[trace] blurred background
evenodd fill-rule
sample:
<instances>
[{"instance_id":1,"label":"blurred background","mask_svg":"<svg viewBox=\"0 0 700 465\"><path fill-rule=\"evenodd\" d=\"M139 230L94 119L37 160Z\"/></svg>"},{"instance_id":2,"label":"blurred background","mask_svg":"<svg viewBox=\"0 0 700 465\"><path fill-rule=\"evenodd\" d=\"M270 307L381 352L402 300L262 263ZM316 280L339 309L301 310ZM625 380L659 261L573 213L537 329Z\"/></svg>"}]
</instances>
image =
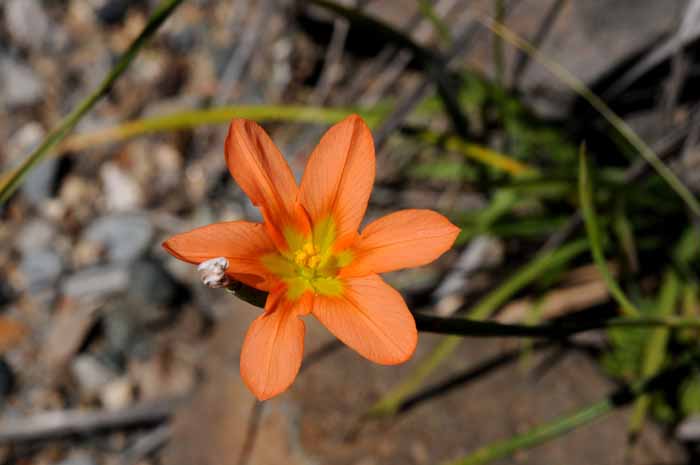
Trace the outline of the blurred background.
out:
<instances>
[{"instance_id":1,"label":"blurred background","mask_svg":"<svg viewBox=\"0 0 700 465\"><path fill-rule=\"evenodd\" d=\"M287 393L263 404L256 401L239 380L238 359L244 331L260 310L224 292L202 287L196 269L167 255L159 245L168 236L213 222L261 218L225 170L223 143L229 118L239 116L261 121L299 176L307 155L330 124L356 111L373 127L379 164L367 220L401 208L432 208L447 215L464 230L454 249L430 266L386 276L415 311L526 324L611 318L621 311L592 260L579 202L579 146L586 142L601 246L613 277L640 314L699 318L700 236L697 216L678 191L700 192L699 48L700 2L693 0L361 0L340 2L276 0L184 0L149 41L134 62L51 155L35 167L0 212L0 464L355 465L450 463L489 443L508 438L604 399L620 385L656 374L698 346L698 330L629 329L601 330L549 341L448 337L422 332L416 356L401 367L383 367L366 362L308 317L305 361L299 378ZM159 2L152 0L0 0L0 174L15 170L55 126L97 86L145 26ZM530 450L521 450L499 463L548 464L694 464L700 427L700 365L678 372L655 392ZM663 177L640 156L640 146L661 157Z\"/></svg>"}]
</instances>

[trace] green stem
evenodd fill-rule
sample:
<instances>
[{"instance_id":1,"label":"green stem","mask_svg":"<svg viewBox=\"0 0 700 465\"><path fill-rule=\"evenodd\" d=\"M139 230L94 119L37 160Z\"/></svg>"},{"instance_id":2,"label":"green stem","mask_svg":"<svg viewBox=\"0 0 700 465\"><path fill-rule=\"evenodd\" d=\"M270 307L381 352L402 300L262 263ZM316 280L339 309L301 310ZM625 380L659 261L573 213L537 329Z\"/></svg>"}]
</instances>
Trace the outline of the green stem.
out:
<instances>
[{"instance_id":1,"label":"green stem","mask_svg":"<svg viewBox=\"0 0 700 465\"><path fill-rule=\"evenodd\" d=\"M579 194L581 207L585 224L585 228L590 242L591 252L594 262L612 296L618 303L625 314L629 316L635 316L640 314L639 310L632 303L627 297L615 280L608 267L603 251L601 236L601 232L593 202L592 188L592 184L589 173L585 150L582 145L579 158Z\"/></svg>"},{"instance_id":2,"label":"green stem","mask_svg":"<svg viewBox=\"0 0 700 465\"><path fill-rule=\"evenodd\" d=\"M107 94L116 80L121 76L141 50L144 45L176 8L181 4L183 0L164 0L156 9L139 35L131 44L99 86L67 116L63 119L59 126L48 135L41 144L0 186L0 206L4 204L19 186L21 182L31 170L37 164L75 127L82 118L101 98Z\"/></svg>"},{"instance_id":3,"label":"green stem","mask_svg":"<svg viewBox=\"0 0 700 465\"><path fill-rule=\"evenodd\" d=\"M661 327L653 331L649 337L644 356L641 372L642 377L649 377L656 374L661 367L666 356L667 345L670 333L669 328ZM657 312L660 318L668 317L673 314L680 291L680 282L674 271L667 271L660 293ZM643 427L651 400L650 395L642 395L637 400L631 418L628 432L631 442L635 441Z\"/></svg>"}]
</instances>

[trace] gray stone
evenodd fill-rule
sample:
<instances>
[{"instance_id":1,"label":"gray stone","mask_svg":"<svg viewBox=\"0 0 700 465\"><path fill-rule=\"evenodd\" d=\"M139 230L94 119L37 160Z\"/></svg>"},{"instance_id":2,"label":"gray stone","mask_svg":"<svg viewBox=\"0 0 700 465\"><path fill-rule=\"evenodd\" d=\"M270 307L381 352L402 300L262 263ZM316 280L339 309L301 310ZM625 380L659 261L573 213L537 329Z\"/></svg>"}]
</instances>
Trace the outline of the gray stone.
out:
<instances>
[{"instance_id":1,"label":"gray stone","mask_svg":"<svg viewBox=\"0 0 700 465\"><path fill-rule=\"evenodd\" d=\"M84 354L76 357L71 364L71 371L83 392L88 395L97 395L101 389L116 378L117 374L92 355L88 354Z\"/></svg>"},{"instance_id":2,"label":"gray stone","mask_svg":"<svg viewBox=\"0 0 700 465\"><path fill-rule=\"evenodd\" d=\"M37 249L23 254L20 265L20 269L26 281L26 286L28 290L35 291L52 286L59 278L63 269L62 259L54 251Z\"/></svg>"},{"instance_id":3,"label":"gray stone","mask_svg":"<svg viewBox=\"0 0 700 465\"><path fill-rule=\"evenodd\" d=\"M13 107L31 105L39 102L43 93L43 83L31 68L25 64L10 58L0 58L0 100L8 107Z\"/></svg>"},{"instance_id":4,"label":"gray stone","mask_svg":"<svg viewBox=\"0 0 700 465\"><path fill-rule=\"evenodd\" d=\"M128 214L114 214L102 217L94 221L85 231L83 239L103 245L108 259L113 262L122 263L132 262L138 258L148 249L154 233L153 227L146 215L132 213Z\"/></svg>"},{"instance_id":5,"label":"gray stone","mask_svg":"<svg viewBox=\"0 0 700 465\"><path fill-rule=\"evenodd\" d=\"M145 303L158 306L172 306L178 295L183 290L167 271L159 262L152 260L143 260L134 264L131 268L129 290L128 292L131 299Z\"/></svg>"},{"instance_id":6,"label":"gray stone","mask_svg":"<svg viewBox=\"0 0 700 465\"><path fill-rule=\"evenodd\" d=\"M22 185L21 192L30 203L35 206L40 206L49 198L53 196L55 182L58 171L58 159L49 159L42 162L30 172L25 181Z\"/></svg>"},{"instance_id":7,"label":"gray stone","mask_svg":"<svg viewBox=\"0 0 700 465\"><path fill-rule=\"evenodd\" d=\"M122 363L125 358L146 358L151 352L153 339L149 336L142 319L144 313L149 313L149 308L144 305L122 299L118 301L112 302L105 307L102 326L107 343L108 352L114 358L116 363Z\"/></svg>"},{"instance_id":8,"label":"gray stone","mask_svg":"<svg viewBox=\"0 0 700 465\"><path fill-rule=\"evenodd\" d=\"M54 226L49 222L42 219L36 219L27 223L20 231L17 238L16 245L19 251L23 253L27 253L33 250L44 249L49 247L56 234Z\"/></svg>"},{"instance_id":9,"label":"gray stone","mask_svg":"<svg viewBox=\"0 0 700 465\"><path fill-rule=\"evenodd\" d=\"M125 291L128 287L129 283L129 272L127 267L119 266L98 266L83 270L68 277L62 282L61 291L66 296L77 298L98 297L102 297Z\"/></svg>"},{"instance_id":10,"label":"gray stone","mask_svg":"<svg viewBox=\"0 0 700 465\"><path fill-rule=\"evenodd\" d=\"M7 0L5 7L5 24L11 37L16 44L27 47L38 48L43 44L49 31L49 20L40 2L36 0Z\"/></svg>"}]
</instances>

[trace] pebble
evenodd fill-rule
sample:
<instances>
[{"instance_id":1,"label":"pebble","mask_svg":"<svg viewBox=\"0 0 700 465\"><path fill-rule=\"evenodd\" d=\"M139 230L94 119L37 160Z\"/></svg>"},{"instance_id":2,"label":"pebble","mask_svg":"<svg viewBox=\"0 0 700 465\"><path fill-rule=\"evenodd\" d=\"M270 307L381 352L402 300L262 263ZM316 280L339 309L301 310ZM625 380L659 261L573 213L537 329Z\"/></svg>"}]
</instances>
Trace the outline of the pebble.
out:
<instances>
[{"instance_id":1,"label":"pebble","mask_svg":"<svg viewBox=\"0 0 700 465\"><path fill-rule=\"evenodd\" d=\"M43 249L47 249L50 245L56 234L56 230L52 223L41 219L34 219L23 226L18 235L16 245L19 251L23 253L27 253L33 250Z\"/></svg>"},{"instance_id":2,"label":"pebble","mask_svg":"<svg viewBox=\"0 0 700 465\"><path fill-rule=\"evenodd\" d=\"M107 410L117 410L122 409L128 406L133 402L134 394L134 388L130 380L126 377L121 377L110 382L104 386L100 392L99 397L102 404Z\"/></svg>"},{"instance_id":3,"label":"pebble","mask_svg":"<svg viewBox=\"0 0 700 465\"><path fill-rule=\"evenodd\" d=\"M83 239L100 245L104 248L108 260L115 263L129 263L139 258L147 250L154 235L154 229L146 214L130 213L128 214L112 214L98 218L86 228Z\"/></svg>"},{"instance_id":4,"label":"pebble","mask_svg":"<svg viewBox=\"0 0 700 465\"><path fill-rule=\"evenodd\" d=\"M31 68L25 64L10 58L0 58L0 101L10 108L21 106L28 106L39 102L43 93L43 84L39 78Z\"/></svg>"},{"instance_id":5,"label":"pebble","mask_svg":"<svg viewBox=\"0 0 700 465\"><path fill-rule=\"evenodd\" d=\"M124 363L125 358L142 358L147 356L151 353L153 339L149 337L141 319L142 314L149 312L149 308L145 306L136 307L133 303L124 299L120 299L117 301L108 303L105 308L102 323L102 327L107 343L107 347L116 364Z\"/></svg>"},{"instance_id":6,"label":"pebble","mask_svg":"<svg viewBox=\"0 0 700 465\"><path fill-rule=\"evenodd\" d=\"M20 269L24 277L27 290L31 292L53 286L59 278L63 270L63 264L59 255L50 250L33 250L23 254L20 264Z\"/></svg>"},{"instance_id":7,"label":"pebble","mask_svg":"<svg viewBox=\"0 0 700 465\"><path fill-rule=\"evenodd\" d=\"M700 414L694 414L684 419L677 427L675 436L679 440L685 442L700 442Z\"/></svg>"},{"instance_id":8,"label":"pebble","mask_svg":"<svg viewBox=\"0 0 700 465\"><path fill-rule=\"evenodd\" d=\"M107 209L113 211L124 211L135 210L144 204L144 196L141 188L129 173L123 170L113 163L105 163L100 170L100 175L103 186Z\"/></svg>"},{"instance_id":9,"label":"pebble","mask_svg":"<svg viewBox=\"0 0 700 465\"><path fill-rule=\"evenodd\" d=\"M113 371L103 364L96 358L92 355L88 354L83 354L76 357L71 364L71 371L83 392L89 396L96 395L107 385L114 380L117 376Z\"/></svg>"},{"instance_id":10,"label":"pebble","mask_svg":"<svg viewBox=\"0 0 700 465\"><path fill-rule=\"evenodd\" d=\"M129 293L129 297L133 300L157 306L165 306L171 308L179 296L181 297L185 289L178 284L167 271L160 262L153 260L142 260L132 265L130 276Z\"/></svg>"},{"instance_id":11,"label":"pebble","mask_svg":"<svg viewBox=\"0 0 700 465\"><path fill-rule=\"evenodd\" d=\"M129 4L129 0L101 0L103 1L96 2L98 5L95 11L96 16L100 22L106 25L115 25L123 21L127 12Z\"/></svg>"},{"instance_id":12,"label":"pebble","mask_svg":"<svg viewBox=\"0 0 700 465\"><path fill-rule=\"evenodd\" d=\"M7 0L5 7L5 24L8 32L15 43L21 46L33 48L40 48L45 41L49 32L49 20L40 2L36 0Z\"/></svg>"},{"instance_id":13,"label":"pebble","mask_svg":"<svg viewBox=\"0 0 700 465\"><path fill-rule=\"evenodd\" d=\"M125 291L128 287L129 283L129 271L127 267L121 266L96 266L80 271L64 279L61 286L61 290L64 296L76 298L101 297Z\"/></svg>"}]
</instances>

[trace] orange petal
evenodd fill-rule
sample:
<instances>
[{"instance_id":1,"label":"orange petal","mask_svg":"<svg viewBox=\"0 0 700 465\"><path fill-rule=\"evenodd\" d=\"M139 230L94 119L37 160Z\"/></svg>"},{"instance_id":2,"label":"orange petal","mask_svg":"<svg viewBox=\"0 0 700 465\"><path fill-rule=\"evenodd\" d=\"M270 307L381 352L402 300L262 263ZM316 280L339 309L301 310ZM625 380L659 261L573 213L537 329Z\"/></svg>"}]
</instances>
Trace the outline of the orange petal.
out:
<instances>
[{"instance_id":1,"label":"orange petal","mask_svg":"<svg viewBox=\"0 0 700 465\"><path fill-rule=\"evenodd\" d=\"M269 295L265 312L253 321L246 334L240 358L240 369L242 378L248 387L259 400L265 400L284 392L293 382L301 366L304 344L305 325L299 317L296 304L288 301L283 297L284 292L277 291Z\"/></svg>"},{"instance_id":2,"label":"orange petal","mask_svg":"<svg viewBox=\"0 0 700 465\"><path fill-rule=\"evenodd\" d=\"M304 232L308 231L304 216L298 214L299 208L297 204L298 188L291 169L278 149L264 130L255 122L242 119L234 119L231 123L225 145L226 160L230 173L241 188L256 206L260 207L266 223L272 227L273 240L284 242L283 237L286 227L293 225Z\"/></svg>"},{"instance_id":3,"label":"orange petal","mask_svg":"<svg viewBox=\"0 0 700 465\"><path fill-rule=\"evenodd\" d=\"M229 262L228 274L240 281L262 290L268 290L274 278L261 261L262 256L276 250L263 225L242 221L233 221L213 224L201 227L188 232L176 235L168 239L163 243L163 247L171 254L179 259L190 263L197 264L218 257L225 257Z\"/></svg>"},{"instance_id":4,"label":"orange petal","mask_svg":"<svg viewBox=\"0 0 700 465\"><path fill-rule=\"evenodd\" d=\"M381 273L425 265L433 261L450 249L461 230L442 215L430 210L402 210L380 218L366 226L359 239L353 246L353 260L348 267L341 269L341 276L361 276L372 273Z\"/></svg>"},{"instance_id":5,"label":"orange petal","mask_svg":"<svg viewBox=\"0 0 700 465\"><path fill-rule=\"evenodd\" d=\"M336 244L348 244L354 239L365 212L375 176L375 155L372 135L363 120L358 115L351 115L329 129L322 138L309 158L301 184L300 199L303 206L309 214L314 225L331 216L334 222L336 238Z\"/></svg>"},{"instance_id":6,"label":"orange petal","mask_svg":"<svg viewBox=\"0 0 700 465\"><path fill-rule=\"evenodd\" d=\"M366 358L380 364L390 365L402 363L411 358L417 344L417 332L415 322L402 297L397 291L388 285L377 274L344 280L344 293L342 297L315 296L312 314L340 340Z\"/></svg>"}]
</instances>

